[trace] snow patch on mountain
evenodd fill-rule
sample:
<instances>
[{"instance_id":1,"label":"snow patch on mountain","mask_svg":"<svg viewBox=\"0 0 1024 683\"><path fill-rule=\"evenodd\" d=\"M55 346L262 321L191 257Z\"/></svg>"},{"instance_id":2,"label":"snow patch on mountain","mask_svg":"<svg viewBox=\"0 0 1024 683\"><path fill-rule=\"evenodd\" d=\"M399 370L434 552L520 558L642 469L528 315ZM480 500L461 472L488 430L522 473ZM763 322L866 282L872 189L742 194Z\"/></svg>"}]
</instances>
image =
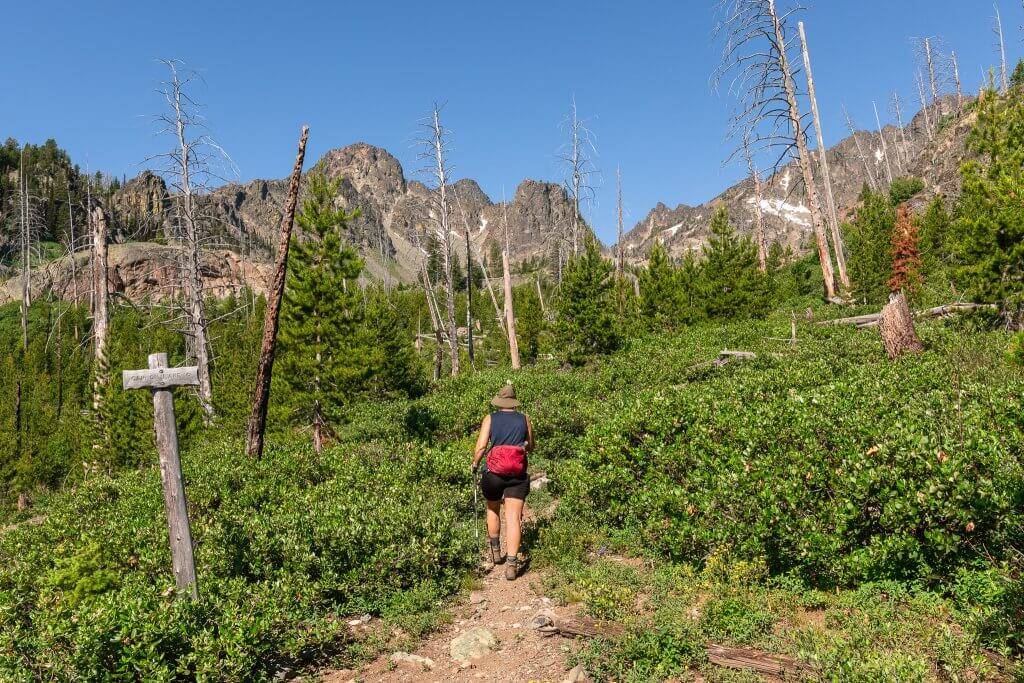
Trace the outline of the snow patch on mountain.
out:
<instances>
[{"instance_id":1,"label":"snow patch on mountain","mask_svg":"<svg viewBox=\"0 0 1024 683\"><path fill-rule=\"evenodd\" d=\"M776 216L786 221L805 227L810 227L811 223L809 219L810 215L810 210L802 204L790 204L780 199L771 199L765 198L760 201L760 206L763 213ZM747 203L753 205L757 200L753 197L747 199Z\"/></svg>"}]
</instances>

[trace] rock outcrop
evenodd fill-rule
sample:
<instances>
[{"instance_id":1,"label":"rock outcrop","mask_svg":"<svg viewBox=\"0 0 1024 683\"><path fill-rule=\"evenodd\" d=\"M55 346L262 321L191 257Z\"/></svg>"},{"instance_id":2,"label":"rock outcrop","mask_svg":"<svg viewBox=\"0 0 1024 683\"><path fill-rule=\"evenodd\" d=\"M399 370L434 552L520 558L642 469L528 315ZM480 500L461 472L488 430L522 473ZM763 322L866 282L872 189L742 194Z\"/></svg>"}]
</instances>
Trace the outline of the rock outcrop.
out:
<instances>
[{"instance_id":1,"label":"rock outcrop","mask_svg":"<svg viewBox=\"0 0 1024 683\"><path fill-rule=\"evenodd\" d=\"M134 242L126 244L111 244L108 256L108 280L110 291L137 303L165 301L181 297L183 253L181 247L145 242ZM267 279L271 270L270 264L251 261L232 250L220 249L203 251L201 269L206 295L224 299L247 288L259 294L265 294ZM91 284L91 272L88 254L81 252L75 256L74 266L70 257L61 258L34 269L31 282L34 299L48 292L71 301L77 293L79 302L88 303ZM21 280L16 276L0 284L0 306L19 299Z\"/></svg>"}]
</instances>

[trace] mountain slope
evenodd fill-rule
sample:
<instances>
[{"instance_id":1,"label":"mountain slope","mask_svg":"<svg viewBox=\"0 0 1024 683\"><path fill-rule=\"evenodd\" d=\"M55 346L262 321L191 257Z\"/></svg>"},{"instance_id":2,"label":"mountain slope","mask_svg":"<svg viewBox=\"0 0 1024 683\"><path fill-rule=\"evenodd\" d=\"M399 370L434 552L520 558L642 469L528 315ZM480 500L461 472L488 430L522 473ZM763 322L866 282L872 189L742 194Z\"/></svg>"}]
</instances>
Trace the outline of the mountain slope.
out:
<instances>
[{"instance_id":1,"label":"mountain slope","mask_svg":"<svg viewBox=\"0 0 1024 683\"><path fill-rule=\"evenodd\" d=\"M894 125L883 128L885 150L879 132L858 131L827 151L840 221L851 217L864 185L886 188L889 173L894 177L916 176L926 181L925 198L939 194L954 196L959 193L959 167L967 156L965 143L975 118L971 112L955 115L956 99L950 98L940 102L931 114L937 133L928 140L925 113L919 113L902 133ZM673 209L660 202L623 239L626 257L635 262L644 260L655 242L661 242L675 257L701 248L709 235L708 224L714 211L722 205L728 209L734 225L742 234L754 234L754 197L753 182L748 178L729 188L713 199L698 206L679 205ZM777 242L799 251L804 250L812 229L801 172L797 161L791 161L764 183L761 205L765 219L768 243ZM815 176L820 194L822 185L816 162ZM867 166L861 159L859 148L867 158ZM890 169L886 169L887 150Z\"/></svg>"}]
</instances>

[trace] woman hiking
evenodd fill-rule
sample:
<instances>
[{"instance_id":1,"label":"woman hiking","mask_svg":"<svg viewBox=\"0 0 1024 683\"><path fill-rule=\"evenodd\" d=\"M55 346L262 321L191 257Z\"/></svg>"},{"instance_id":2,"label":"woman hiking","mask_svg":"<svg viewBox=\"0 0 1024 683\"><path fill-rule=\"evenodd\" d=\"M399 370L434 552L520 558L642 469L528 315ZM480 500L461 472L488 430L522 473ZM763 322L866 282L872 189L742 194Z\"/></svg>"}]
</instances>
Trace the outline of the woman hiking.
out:
<instances>
[{"instance_id":1,"label":"woman hiking","mask_svg":"<svg viewBox=\"0 0 1024 683\"><path fill-rule=\"evenodd\" d=\"M530 481L527 472L527 453L533 451L534 443L532 425L528 417L517 409L520 405L512 385L505 385L490 402L497 410L483 418L471 468L475 474L485 452L487 456L480 483L487 507L486 518L491 560L497 565L507 561L505 575L507 580L516 580L521 569L523 560L519 552L521 537L521 522L525 500L530 490ZM506 555L500 551L500 509L503 501L505 506Z\"/></svg>"}]
</instances>

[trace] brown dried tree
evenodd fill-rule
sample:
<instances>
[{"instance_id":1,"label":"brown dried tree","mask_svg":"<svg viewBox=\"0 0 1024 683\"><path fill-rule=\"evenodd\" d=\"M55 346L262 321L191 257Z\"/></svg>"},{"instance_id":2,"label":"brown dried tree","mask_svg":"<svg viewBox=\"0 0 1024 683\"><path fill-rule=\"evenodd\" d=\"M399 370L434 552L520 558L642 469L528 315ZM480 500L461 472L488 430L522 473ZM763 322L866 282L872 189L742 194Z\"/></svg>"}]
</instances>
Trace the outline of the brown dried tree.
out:
<instances>
[{"instance_id":1,"label":"brown dried tree","mask_svg":"<svg viewBox=\"0 0 1024 683\"><path fill-rule=\"evenodd\" d=\"M307 126L302 127L297 154L290 180L284 215L281 220L274 272L268 291L261 350L253 393L252 407L247 432L247 455L259 459L263 454L265 428L275 356L281 306L286 280L288 256L309 130Z\"/></svg>"},{"instance_id":2,"label":"brown dried tree","mask_svg":"<svg viewBox=\"0 0 1024 683\"><path fill-rule=\"evenodd\" d=\"M920 243L917 226L906 204L901 204L897 209L896 221L892 235L892 252L893 256L892 275L889 282L891 292L912 291L918 288L923 284L922 268L922 260L920 252Z\"/></svg>"}]
</instances>

